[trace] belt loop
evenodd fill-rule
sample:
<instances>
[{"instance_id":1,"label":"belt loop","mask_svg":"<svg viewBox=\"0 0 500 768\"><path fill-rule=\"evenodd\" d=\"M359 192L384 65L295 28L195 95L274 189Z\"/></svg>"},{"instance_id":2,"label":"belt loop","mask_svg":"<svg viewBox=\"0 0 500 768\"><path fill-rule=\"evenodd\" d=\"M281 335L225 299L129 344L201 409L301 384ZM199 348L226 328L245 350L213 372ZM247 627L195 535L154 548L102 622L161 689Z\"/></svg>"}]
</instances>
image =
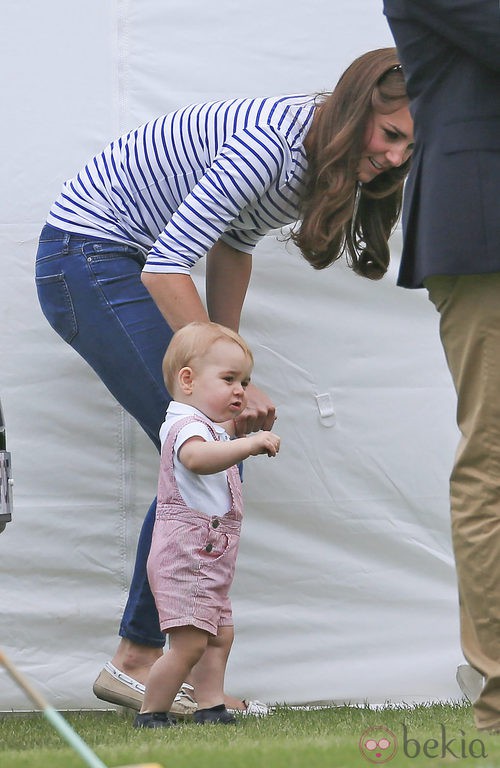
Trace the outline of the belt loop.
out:
<instances>
[{"instance_id":1,"label":"belt loop","mask_svg":"<svg viewBox=\"0 0 500 768\"><path fill-rule=\"evenodd\" d=\"M64 255L67 255L69 251L69 246L71 235L68 231L64 233L63 242L63 246L62 251Z\"/></svg>"}]
</instances>

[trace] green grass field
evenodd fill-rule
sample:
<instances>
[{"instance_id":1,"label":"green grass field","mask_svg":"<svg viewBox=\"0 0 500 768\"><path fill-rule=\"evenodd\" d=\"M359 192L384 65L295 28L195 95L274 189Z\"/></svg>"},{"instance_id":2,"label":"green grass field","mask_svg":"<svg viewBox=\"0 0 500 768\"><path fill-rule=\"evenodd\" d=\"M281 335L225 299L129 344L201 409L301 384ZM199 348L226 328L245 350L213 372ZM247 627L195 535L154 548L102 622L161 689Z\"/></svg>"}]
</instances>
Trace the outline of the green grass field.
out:
<instances>
[{"instance_id":1,"label":"green grass field","mask_svg":"<svg viewBox=\"0 0 500 768\"><path fill-rule=\"evenodd\" d=\"M481 734L474 729L470 706L453 704L377 709L365 707L345 707L308 711L279 707L272 716L265 718L239 718L236 726L199 726L189 722L169 730L141 731L131 728L132 714L82 712L66 714L66 719L105 764L110 767L151 762L158 762L165 768L357 768L383 764L395 768L446 766L493 768L500 766L500 736ZM0 767L5 768L83 768L87 765L78 754L64 743L53 727L41 714L19 715L0 716Z\"/></svg>"}]
</instances>

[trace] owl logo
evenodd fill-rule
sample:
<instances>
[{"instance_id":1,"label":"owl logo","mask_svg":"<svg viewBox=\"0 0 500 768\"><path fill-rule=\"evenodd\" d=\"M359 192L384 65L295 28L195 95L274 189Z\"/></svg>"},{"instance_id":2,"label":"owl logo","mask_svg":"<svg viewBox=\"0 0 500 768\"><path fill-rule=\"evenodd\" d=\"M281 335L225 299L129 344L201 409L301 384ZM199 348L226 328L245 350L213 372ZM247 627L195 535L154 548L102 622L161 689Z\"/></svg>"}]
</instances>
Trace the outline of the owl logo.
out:
<instances>
[{"instance_id":1,"label":"owl logo","mask_svg":"<svg viewBox=\"0 0 500 768\"><path fill-rule=\"evenodd\" d=\"M375 726L365 730L361 736L359 743L359 748L362 755L368 762L375 764L383 764L393 759L397 751L397 739L394 733L384 726Z\"/></svg>"}]
</instances>

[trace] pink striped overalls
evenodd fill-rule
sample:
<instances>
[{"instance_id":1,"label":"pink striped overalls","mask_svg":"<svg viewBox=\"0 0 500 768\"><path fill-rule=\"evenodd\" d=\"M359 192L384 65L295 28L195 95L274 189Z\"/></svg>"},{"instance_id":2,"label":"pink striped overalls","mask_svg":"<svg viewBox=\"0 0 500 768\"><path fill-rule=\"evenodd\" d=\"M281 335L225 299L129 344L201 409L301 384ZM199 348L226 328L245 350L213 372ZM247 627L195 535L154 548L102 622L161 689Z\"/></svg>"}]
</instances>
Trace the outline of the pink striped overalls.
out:
<instances>
[{"instance_id":1,"label":"pink striped overalls","mask_svg":"<svg viewBox=\"0 0 500 768\"><path fill-rule=\"evenodd\" d=\"M199 421L207 425L215 440L219 438L210 423L196 416L187 416L172 426L162 449L159 478L156 516L147 568L148 577L158 610L161 630L166 632L173 627L192 625L216 635L218 626L233 624L229 592L233 579L238 549L243 508L240 476L236 466L229 468L226 474L232 502L231 508L226 514L209 516L188 507L178 489L173 470L173 451L178 432L191 421Z\"/></svg>"}]
</instances>

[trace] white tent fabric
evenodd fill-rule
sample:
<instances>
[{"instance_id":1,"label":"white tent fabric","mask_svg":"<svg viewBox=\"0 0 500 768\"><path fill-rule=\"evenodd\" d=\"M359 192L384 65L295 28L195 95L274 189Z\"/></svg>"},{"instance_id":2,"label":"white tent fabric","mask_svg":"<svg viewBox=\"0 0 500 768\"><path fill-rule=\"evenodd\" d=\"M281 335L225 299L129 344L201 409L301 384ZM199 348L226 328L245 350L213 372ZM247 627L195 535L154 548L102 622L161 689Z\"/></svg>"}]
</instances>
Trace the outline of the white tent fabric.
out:
<instances>
[{"instance_id":1,"label":"white tent fabric","mask_svg":"<svg viewBox=\"0 0 500 768\"><path fill-rule=\"evenodd\" d=\"M15 480L14 518L0 538L0 645L58 708L103 707L91 692L92 681L115 648L118 623L125 602L141 520L155 491L158 459L146 438L114 401L81 359L54 334L40 313L32 280L37 235L62 182L115 136L152 117L193 101L234 96L318 91L331 88L349 62L365 50L393 44L379 4L368 0L325 0L301 5L285 0L218 1L184 0L54 0L41 4L20 0L3 5L1 56L4 74L2 105L3 156L0 279L1 343L0 389ZM284 240L270 235L258 248L241 330L256 351L255 379L277 402L282 449L276 461L261 457L245 462L246 518L233 600L237 635L228 671L227 689L233 693L269 701L415 702L459 698L454 669L462 660L458 638L457 597L448 518L448 477L458 433L454 424L455 399L438 338L437 316L423 291L404 291L395 285L401 233L393 237L393 261L389 275L380 284L360 279L341 264L316 274ZM26 709L25 696L0 672L0 710ZM202 289L203 267L196 271Z\"/></svg>"}]
</instances>

